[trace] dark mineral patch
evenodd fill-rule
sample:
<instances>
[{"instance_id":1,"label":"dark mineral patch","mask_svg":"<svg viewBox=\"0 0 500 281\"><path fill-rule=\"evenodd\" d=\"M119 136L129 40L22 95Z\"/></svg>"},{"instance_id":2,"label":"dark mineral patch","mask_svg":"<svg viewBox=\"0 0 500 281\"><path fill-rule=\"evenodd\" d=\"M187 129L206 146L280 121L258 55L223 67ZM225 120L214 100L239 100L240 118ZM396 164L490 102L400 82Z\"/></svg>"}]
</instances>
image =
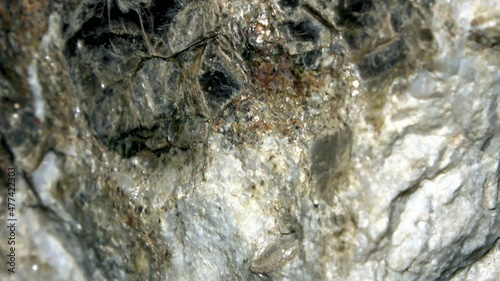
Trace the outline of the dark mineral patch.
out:
<instances>
[{"instance_id":1,"label":"dark mineral patch","mask_svg":"<svg viewBox=\"0 0 500 281\"><path fill-rule=\"evenodd\" d=\"M320 192L326 196L332 196L334 191L330 188L334 188L337 184L331 184L341 180L341 175L348 165L348 161L350 152L350 146L352 134L349 130L339 132L334 135L325 136L317 140L312 147L311 155L313 160L311 170L313 177Z\"/></svg>"},{"instance_id":2,"label":"dark mineral patch","mask_svg":"<svg viewBox=\"0 0 500 281\"><path fill-rule=\"evenodd\" d=\"M342 28L346 42L350 45L351 52L363 78L385 78L384 74L393 69L402 61L406 60L408 63L398 71L393 71L393 75L405 75L408 69L414 67L422 57L431 54L433 49L432 43L433 39L432 32L428 32L428 28L417 28L430 20L430 13L426 14L426 8L416 6L406 1L371 0L367 1L357 0L341 0L337 8L338 15L336 24Z\"/></svg>"},{"instance_id":3,"label":"dark mineral patch","mask_svg":"<svg viewBox=\"0 0 500 281\"><path fill-rule=\"evenodd\" d=\"M390 69L405 58L405 46L403 40L397 40L392 43L364 56L363 60L358 64L359 69L363 78L368 78L384 74Z\"/></svg>"},{"instance_id":4,"label":"dark mineral patch","mask_svg":"<svg viewBox=\"0 0 500 281\"><path fill-rule=\"evenodd\" d=\"M303 55L302 60L304 65L309 68L314 69L317 67L317 62L318 60L321 56L321 51L316 49L306 53Z\"/></svg>"},{"instance_id":5,"label":"dark mineral patch","mask_svg":"<svg viewBox=\"0 0 500 281\"><path fill-rule=\"evenodd\" d=\"M199 79L199 82L203 90L208 94L209 98L214 100L218 102L223 102L230 98L234 92L239 90L240 88L239 84L229 75L222 71L216 70L208 71L202 74Z\"/></svg>"},{"instance_id":6,"label":"dark mineral patch","mask_svg":"<svg viewBox=\"0 0 500 281\"><path fill-rule=\"evenodd\" d=\"M366 12L370 11L373 6L373 0L341 0L339 3L338 9L339 25L345 26L358 27L362 25L366 24L367 16Z\"/></svg>"},{"instance_id":7,"label":"dark mineral patch","mask_svg":"<svg viewBox=\"0 0 500 281\"><path fill-rule=\"evenodd\" d=\"M401 32L406 23L408 22L411 17L412 11L410 4L406 4L401 6L397 7L391 12L390 16L391 24L395 31L397 32Z\"/></svg>"},{"instance_id":8,"label":"dark mineral patch","mask_svg":"<svg viewBox=\"0 0 500 281\"><path fill-rule=\"evenodd\" d=\"M298 7L299 5L300 7L300 0L280 0L279 3L280 6L284 8L291 8L293 9Z\"/></svg>"},{"instance_id":9,"label":"dark mineral patch","mask_svg":"<svg viewBox=\"0 0 500 281\"><path fill-rule=\"evenodd\" d=\"M300 21L289 21L285 22L286 27L289 29L292 35L293 36L299 40L303 41L307 41L314 42L318 41L320 36L320 28L312 23L311 21L307 20L302 20Z\"/></svg>"},{"instance_id":10,"label":"dark mineral patch","mask_svg":"<svg viewBox=\"0 0 500 281\"><path fill-rule=\"evenodd\" d=\"M124 157L127 158L134 156L143 150L148 150L154 152L163 152L170 147L167 137L167 133L165 129L158 126L150 128L138 128L123 133L119 136L110 140L108 146L113 150L117 152Z\"/></svg>"}]
</instances>

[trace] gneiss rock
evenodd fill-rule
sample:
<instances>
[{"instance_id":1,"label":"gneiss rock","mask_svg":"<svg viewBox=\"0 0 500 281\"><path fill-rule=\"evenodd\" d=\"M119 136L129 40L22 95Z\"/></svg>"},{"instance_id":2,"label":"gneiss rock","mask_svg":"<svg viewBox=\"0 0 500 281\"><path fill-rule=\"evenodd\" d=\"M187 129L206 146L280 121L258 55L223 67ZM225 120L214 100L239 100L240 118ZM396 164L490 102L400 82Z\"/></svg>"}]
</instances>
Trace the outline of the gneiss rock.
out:
<instances>
[{"instance_id":1,"label":"gneiss rock","mask_svg":"<svg viewBox=\"0 0 500 281\"><path fill-rule=\"evenodd\" d=\"M17 225L16 274L8 273L6 264L0 265L0 280L492 280L498 275L499 201L500 153L500 84L498 50L498 9L493 1L392 1L241 0L231 1L87 0L48 4L2 3L0 34L1 57L0 86L0 177L5 183L8 166L17 168L16 211ZM0 207L6 211L7 189L3 189ZM1 253L10 253L7 243L0 243Z\"/></svg>"}]
</instances>

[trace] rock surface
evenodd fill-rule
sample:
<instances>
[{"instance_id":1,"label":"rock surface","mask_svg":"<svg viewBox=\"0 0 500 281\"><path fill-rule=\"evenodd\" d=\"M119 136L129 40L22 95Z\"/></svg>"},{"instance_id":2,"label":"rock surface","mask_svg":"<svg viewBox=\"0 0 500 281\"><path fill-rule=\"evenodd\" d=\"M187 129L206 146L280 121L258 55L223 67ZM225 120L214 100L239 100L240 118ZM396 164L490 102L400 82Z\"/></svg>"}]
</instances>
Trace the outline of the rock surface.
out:
<instances>
[{"instance_id":1,"label":"rock surface","mask_svg":"<svg viewBox=\"0 0 500 281\"><path fill-rule=\"evenodd\" d=\"M3 1L0 6L0 166L2 182L7 182L9 166L16 168L16 274L9 273L6 261L0 264L0 280L495 280L499 277L500 93L500 12L497 1L393 0L283 0L189 1L129 0L37 1ZM9 230L2 226L0 252L7 262ZM2 189L0 219L6 222L8 189Z\"/></svg>"}]
</instances>

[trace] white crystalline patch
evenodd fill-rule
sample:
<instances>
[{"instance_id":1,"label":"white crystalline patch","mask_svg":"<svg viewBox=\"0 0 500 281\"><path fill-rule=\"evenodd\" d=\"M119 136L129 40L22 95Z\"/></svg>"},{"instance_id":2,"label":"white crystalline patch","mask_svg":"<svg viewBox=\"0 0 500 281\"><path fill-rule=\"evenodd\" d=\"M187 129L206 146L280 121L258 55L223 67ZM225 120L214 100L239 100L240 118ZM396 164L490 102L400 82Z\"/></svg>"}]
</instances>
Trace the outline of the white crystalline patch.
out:
<instances>
[{"instance_id":1,"label":"white crystalline patch","mask_svg":"<svg viewBox=\"0 0 500 281\"><path fill-rule=\"evenodd\" d=\"M428 222L430 206L429 200L425 195L417 194L415 196L411 197L406 206L405 210L401 215L400 223L398 225L392 236L392 242L393 248L390 250L388 260L390 267L398 271L402 271L409 267L412 262L420 255L428 239L429 235L430 226Z\"/></svg>"},{"instance_id":2,"label":"white crystalline patch","mask_svg":"<svg viewBox=\"0 0 500 281\"><path fill-rule=\"evenodd\" d=\"M424 184L424 189L428 191L429 195L433 197L436 201L442 204L447 204L456 197L455 193L459 187L463 184L464 180L462 175L457 172L456 173L439 175L435 180Z\"/></svg>"},{"instance_id":3,"label":"white crystalline patch","mask_svg":"<svg viewBox=\"0 0 500 281\"><path fill-rule=\"evenodd\" d=\"M409 93L416 98L424 99L429 98L434 94L435 89L433 89L435 82L428 71L422 71L416 76L415 80L411 83Z\"/></svg>"},{"instance_id":4,"label":"white crystalline patch","mask_svg":"<svg viewBox=\"0 0 500 281\"><path fill-rule=\"evenodd\" d=\"M41 42L43 49L47 49L51 47L52 46L63 47L64 42L62 38L60 37L61 27L62 26L61 21L61 16L58 14L54 13L50 15L48 23L48 27L47 31L44 35ZM46 55L45 58L48 62L51 60L50 56Z\"/></svg>"},{"instance_id":5,"label":"white crystalline patch","mask_svg":"<svg viewBox=\"0 0 500 281\"><path fill-rule=\"evenodd\" d=\"M214 159L213 169L207 171L205 176L206 176L208 181L218 182L219 180L223 179L227 181L235 181L235 177L239 177L243 172L240 160L232 155L225 155ZM231 162L230 166L226 165Z\"/></svg>"},{"instance_id":6,"label":"white crystalline patch","mask_svg":"<svg viewBox=\"0 0 500 281\"><path fill-rule=\"evenodd\" d=\"M136 183L134 179L131 175L123 173L118 173L118 172L114 174L115 179L117 184L121 189L126 194L133 200L137 200L139 196L140 188L140 186Z\"/></svg>"},{"instance_id":7,"label":"white crystalline patch","mask_svg":"<svg viewBox=\"0 0 500 281\"><path fill-rule=\"evenodd\" d=\"M41 163L32 175L33 184L44 205L49 205L56 202L52 195L52 190L60 177L60 173L59 164L56 155L52 152L48 152Z\"/></svg>"},{"instance_id":8,"label":"white crystalline patch","mask_svg":"<svg viewBox=\"0 0 500 281\"><path fill-rule=\"evenodd\" d=\"M232 155L221 155L213 160L213 169L207 171L206 176L207 182L212 183L202 188L207 191L212 190L222 197L224 197L224 201L236 210L244 210L244 212L235 212L234 214L239 227L242 231L241 235L245 237L249 240L254 239L258 233L261 233L264 226L269 227L272 225L272 218L265 218L265 214L256 201L247 196L245 190L251 183L250 179L246 178L245 173L249 172L250 167L244 171L240 160ZM251 179L258 181L259 173L255 173L256 175ZM220 192L222 189L224 192Z\"/></svg>"},{"instance_id":9,"label":"white crystalline patch","mask_svg":"<svg viewBox=\"0 0 500 281\"><path fill-rule=\"evenodd\" d=\"M275 139L271 137L265 137L262 141L262 149L266 151L274 150L276 148Z\"/></svg>"},{"instance_id":10,"label":"white crystalline patch","mask_svg":"<svg viewBox=\"0 0 500 281\"><path fill-rule=\"evenodd\" d=\"M404 137L401 142L394 143L392 154L385 161L380 171L377 171L378 182L393 183L393 185L387 185L387 194L392 193L399 193L406 187L405 183L409 183L421 176L426 167L432 167L438 159L441 150L445 141L445 137L435 136L424 136L411 134ZM405 171L404 173L393 173L398 170ZM392 199L396 194L388 198Z\"/></svg>"},{"instance_id":11,"label":"white crystalline patch","mask_svg":"<svg viewBox=\"0 0 500 281\"><path fill-rule=\"evenodd\" d=\"M28 82L33 96L33 100L35 111L35 116L39 119L43 121L44 119L45 110L44 105L45 107L45 102L42 95L42 88L39 82L37 72L36 66L34 62L33 62L29 65L28 70Z\"/></svg>"},{"instance_id":12,"label":"white crystalline patch","mask_svg":"<svg viewBox=\"0 0 500 281\"><path fill-rule=\"evenodd\" d=\"M466 130L470 125L473 120L473 115L480 110L478 110L478 105L474 103L470 94L474 91L474 86L476 85L472 84L463 85L457 92L455 98L453 102L453 107L454 121L460 126Z\"/></svg>"},{"instance_id":13,"label":"white crystalline patch","mask_svg":"<svg viewBox=\"0 0 500 281\"><path fill-rule=\"evenodd\" d=\"M49 267L56 272L53 280L57 281L64 280L70 280L81 281L86 280L82 272L79 268L78 264L73 257L57 238L49 234L43 226L38 223L40 219L35 217L38 215L29 209L26 215L26 219L30 222L29 227L30 231L37 234L32 236L33 243L38 250L39 257L41 261L44 261L44 267ZM26 248L30 243L27 243Z\"/></svg>"}]
</instances>

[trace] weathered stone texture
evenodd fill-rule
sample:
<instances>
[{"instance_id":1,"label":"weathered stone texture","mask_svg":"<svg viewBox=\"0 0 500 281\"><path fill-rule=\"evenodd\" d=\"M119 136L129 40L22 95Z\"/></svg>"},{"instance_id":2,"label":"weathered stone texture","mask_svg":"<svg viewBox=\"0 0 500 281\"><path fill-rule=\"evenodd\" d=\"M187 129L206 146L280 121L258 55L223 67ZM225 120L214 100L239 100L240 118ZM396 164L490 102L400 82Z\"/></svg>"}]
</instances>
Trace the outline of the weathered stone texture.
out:
<instances>
[{"instance_id":1,"label":"weathered stone texture","mask_svg":"<svg viewBox=\"0 0 500 281\"><path fill-rule=\"evenodd\" d=\"M393 0L285 0L189 1L129 0L35 1L3 1L0 6L0 179L6 183L7 167L16 167L17 262L15 275L7 272L8 264L0 263L0 280L496 280L499 248L500 109L499 10L497 1ZM0 221L6 221L7 189L2 189L0 200ZM5 257L9 245L1 242L0 253ZM1 227L0 238L8 235L6 227Z\"/></svg>"}]
</instances>

